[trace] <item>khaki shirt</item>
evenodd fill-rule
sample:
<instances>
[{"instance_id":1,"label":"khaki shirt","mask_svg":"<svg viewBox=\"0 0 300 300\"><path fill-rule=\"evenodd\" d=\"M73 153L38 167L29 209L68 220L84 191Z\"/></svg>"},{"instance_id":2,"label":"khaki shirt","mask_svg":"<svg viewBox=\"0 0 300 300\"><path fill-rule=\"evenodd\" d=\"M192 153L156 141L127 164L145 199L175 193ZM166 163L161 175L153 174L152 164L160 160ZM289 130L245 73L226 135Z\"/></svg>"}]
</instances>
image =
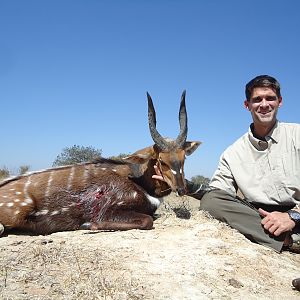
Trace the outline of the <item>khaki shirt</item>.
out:
<instances>
[{"instance_id":1,"label":"khaki shirt","mask_svg":"<svg viewBox=\"0 0 300 300\"><path fill-rule=\"evenodd\" d=\"M261 141L253 136L251 129L234 143L226 149L222 155L217 169L210 183L210 187L221 189L235 195L238 188L250 202L260 203L272 205L288 205L295 204L299 206L300 200L300 124L283 123L277 122L274 127L266 137L266 141Z\"/></svg>"}]
</instances>

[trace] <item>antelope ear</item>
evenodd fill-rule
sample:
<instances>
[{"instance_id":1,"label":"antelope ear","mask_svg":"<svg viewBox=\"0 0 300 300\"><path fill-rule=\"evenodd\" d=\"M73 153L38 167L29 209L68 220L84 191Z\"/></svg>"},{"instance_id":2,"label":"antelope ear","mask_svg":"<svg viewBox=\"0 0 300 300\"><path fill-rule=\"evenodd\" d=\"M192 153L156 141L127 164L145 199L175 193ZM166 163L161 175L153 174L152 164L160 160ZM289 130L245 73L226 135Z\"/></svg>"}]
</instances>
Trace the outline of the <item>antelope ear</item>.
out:
<instances>
[{"instance_id":1,"label":"antelope ear","mask_svg":"<svg viewBox=\"0 0 300 300\"><path fill-rule=\"evenodd\" d=\"M152 158L155 158L156 156L153 146L151 146L146 148L145 148L134 153L128 156L123 158L124 161L137 164L142 164L146 162Z\"/></svg>"},{"instance_id":2,"label":"antelope ear","mask_svg":"<svg viewBox=\"0 0 300 300\"><path fill-rule=\"evenodd\" d=\"M183 148L185 151L185 153L187 156L191 154L199 147L202 142L198 141L194 141L190 142L188 141L184 144Z\"/></svg>"}]
</instances>

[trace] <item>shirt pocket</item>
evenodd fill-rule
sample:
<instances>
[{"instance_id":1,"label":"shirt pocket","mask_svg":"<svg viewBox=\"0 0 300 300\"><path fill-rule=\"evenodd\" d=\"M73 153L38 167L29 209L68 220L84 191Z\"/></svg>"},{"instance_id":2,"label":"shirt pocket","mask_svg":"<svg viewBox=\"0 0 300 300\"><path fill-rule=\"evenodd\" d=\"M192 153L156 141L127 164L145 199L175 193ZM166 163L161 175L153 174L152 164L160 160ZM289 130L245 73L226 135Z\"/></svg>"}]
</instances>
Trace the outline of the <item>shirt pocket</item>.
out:
<instances>
[{"instance_id":1,"label":"shirt pocket","mask_svg":"<svg viewBox=\"0 0 300 300\"><path fill-rule=\"evenodd\" d=\"M279 164L278 175L288 188L295 188L300 189L300 150L295 149L287 152L281 153L277 160Z\"/></svg>"}]
</instances>

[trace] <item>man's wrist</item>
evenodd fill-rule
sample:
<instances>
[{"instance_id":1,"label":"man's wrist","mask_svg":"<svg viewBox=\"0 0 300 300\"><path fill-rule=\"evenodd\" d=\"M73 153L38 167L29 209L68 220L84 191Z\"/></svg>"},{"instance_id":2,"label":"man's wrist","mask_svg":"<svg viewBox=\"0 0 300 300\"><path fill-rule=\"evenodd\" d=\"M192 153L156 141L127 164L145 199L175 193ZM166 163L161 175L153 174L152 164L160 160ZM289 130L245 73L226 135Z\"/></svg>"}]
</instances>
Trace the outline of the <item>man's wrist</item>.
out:
<instances>
[{"instance_id":1,"label":"man's wrist","mask_svg":"<svg viewBox=\"0 0 300 300\"><path fill-rule=\"evenodd\" d=\"M292 210L288 210L287 212L291 220L294 221L296 226L299 226L300 224L300 212L295 209L290 209Z\"/></svg>"}]
</instances>

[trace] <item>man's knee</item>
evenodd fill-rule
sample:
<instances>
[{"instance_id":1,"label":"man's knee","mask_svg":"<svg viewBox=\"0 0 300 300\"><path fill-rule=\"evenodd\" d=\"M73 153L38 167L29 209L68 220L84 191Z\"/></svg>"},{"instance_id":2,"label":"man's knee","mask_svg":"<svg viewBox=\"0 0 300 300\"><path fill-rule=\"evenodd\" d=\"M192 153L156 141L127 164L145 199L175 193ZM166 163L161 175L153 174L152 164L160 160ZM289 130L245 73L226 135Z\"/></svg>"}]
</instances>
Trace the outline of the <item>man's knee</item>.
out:
<instances>
[{"instance_id":1,"label":"man's knee","mask_svg":"<svg viewBox=\"0 0 300 300\"><path fill-rule=\"evenodd\" d=\"M200 202L200 210L210 211L208 210L210 210L214 203L214 199L215 198L211 197L211 192L207 192L202 198Z\"/></svg>"},{"instance_id":2,"label":"man's knee","mask_svg":"<svg viewBox=\"0 0 300 300\"><path fill-rule=\"evenodd\" d=\"M207 192L202 198L200 202L200 210L202 210L206 211L212 216L218 218L218 217L220 210L220 206L218 205L219 199L215 197L213 192Z\"/></svg>"},{"instance_id":3,"label":"man's knee","mask_svg":"<svg viewBox=\"0 0 300 300\"><path fill-rule=\"evenodd\" d=\"M224 221L225 221L224 216L224 212L228 210L228 205L230 206L234 200L234 197L224 191L220 190L213 190L211 191L206 193L203 197L200 202L200 210L202 210L206 211L212 216L219 220Z\"/></svg>"}]
</instances>

